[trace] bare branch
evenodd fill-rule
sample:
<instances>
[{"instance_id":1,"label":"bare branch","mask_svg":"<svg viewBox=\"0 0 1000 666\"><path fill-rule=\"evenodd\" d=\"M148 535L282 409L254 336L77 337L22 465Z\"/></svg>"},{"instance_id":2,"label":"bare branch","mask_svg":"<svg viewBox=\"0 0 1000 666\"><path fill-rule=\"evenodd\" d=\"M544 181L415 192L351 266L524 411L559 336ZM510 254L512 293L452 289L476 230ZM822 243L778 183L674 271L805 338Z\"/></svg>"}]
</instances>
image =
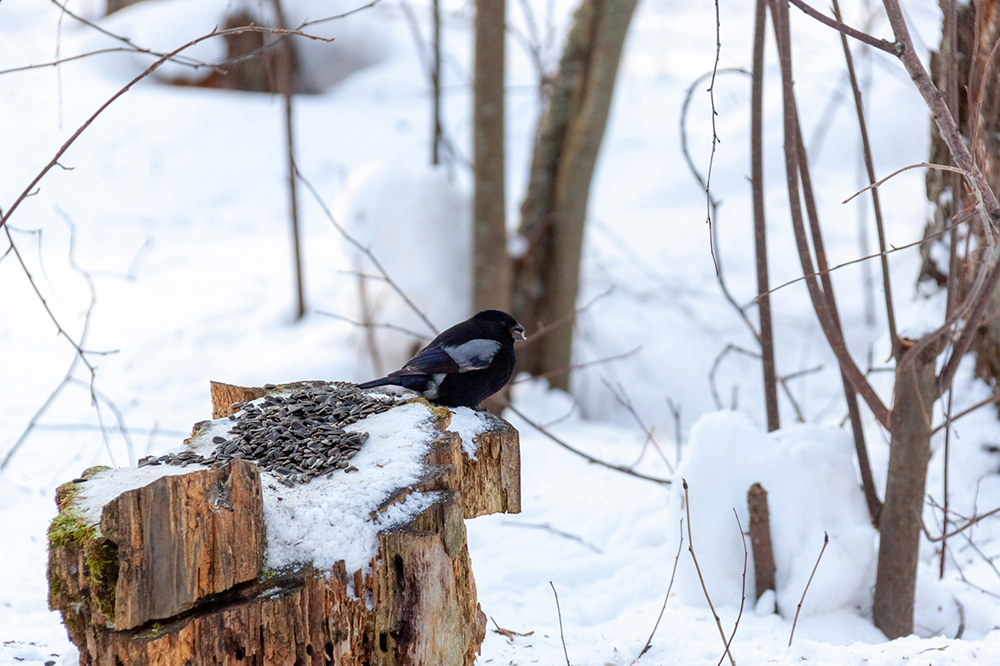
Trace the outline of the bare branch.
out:
<instances>
[{"instance_id":1,"label":"bare branch","mask_svg":"<svg viewBox=\"0 0 1000 666\"><path fill-rule=\"evenodd\" d=\"M557 608L557 612L560 630L560 636L563 648L567 666L571 666L565 641L560 607L557 593L553 583L550 580L550 585L553 591Z\"/></svg>"},{"instance_id":2,"label":"bare branch","mask_svg":"<svg viewBox=\"0 0 1000 666\"><path fill-rule=\"evenodd\" d=\"M586 304L576 309L571 313L546 324L536 330L531 332L526 341L520 344L522 346L529 345L561 326L574 322L577 317L588 310L599 301L610 295L614 292L615 287L611 286L606 290L593 298Z\"/></svg>"},{"instance_id":3,"label":"bare branch","mask_svg":"<svg viewBox=\"0 0 1000 666\"><path fill-rule=\"evenodd\" d=\"M556 436L542 426L532 420L506 400L504 406L509 409L527 423L554 442L565 449L583 458L589 462L638 478L664 485L671 485L671 480L646 475L626 467L606 462L593 457L577 449Z\"/></svg>"},{"instance_id":4,"label":"bare branch","mask_svg":"<svg viewBox=\"0 0 1000 666\"><path fill-rule=\"evenodd\" d=\"M859 190L846 199L841 202L845 204L867 191L872 190L876 190L883 184L894 177L904 172L917 168L929 168L937 170L953 172L963 175L967 175L965 171L956 167L949 165L934 164L923 162L912 164L898 169L887 176Z\"/></svg>"},{"instance_id":5,"label":"bare branch","mask_svg":"<svg viewBox=\"0 0 1000 666\"><path fill-rule=\"evenodd\" d=\"M793 279L781 284L771 289L767 294L772 294L777 291L793 284L817 277L821 276L826 273L831 273L842 268L865 261L872 259L879 258L884 253L880 252L844 262L828 268L823 271L816 271ZM964 218L961 222L956 222L941 230L911 243L906 244L899 246L892 246L891 249L885 251L884 255L887 255L917 246L951 231L963 224L967 224ZM754 298L759 299L765 294L760 294Z\"/></svg>"},{"instance_id":6,"label":"bare branch","mask_svg":"<svg viewBox=\"0 0 1000 666\"><path fill-rule=\"evenodd\" d=\"M829 542L828 532L824 532L824 542L819 555L805 587L797 607L793 622L788 645L790 647L792 643L797 622L805 597L822 557Z\"/></svg>"},{"instance_id":7,"label":"bare branch","mask_svg":"<svg viewBox=\"0 0 1000 666\"><path fill-rule=\"evenodd\" d=\"M715 0L716 36L716 50L710 84L708 90L711 109L712 143L705 182L706 204L706 222L709 228L710 251L718 274L718 266L715 256L715 251L712 234L712 216L713 202L710 189L712 172L717 145L720 141L717 133L716 118L718 114L715 107L715 99L714 88L721 52L721 26L719 0Z\"/></svg>"},{"instance_id":8,"label":"bare branch","mask_svg":"<svg viewBox=\"0 0 1000 666\"><path fill-rule=\"evenodd\" d=\"M787 6L776 0L772 0L772 12L781 65L784 109L784 131L786 170L790 209L798 252L804 276L814 272L803 219L800 197L799 179L802 178L807 203L810 207L810 223L813 229L813 240L817 248L817 258L823 257L820 247L821 239L816 232L817 222L814 218L811 191L806 182L808 174L802 161L804 149L801 145L797 107L793 91L790 36L788 24ZM815 278L806 278L806 282L811 300L825 336L840 364L845 378L863 397L877 420L886 428L889 423L889 412L880 398L852 358L844 339L830 294L821 289ZM826 265L820 267L820 271L826 271Z\"/></svg>"},{"instance_id":9,"label":"bare branch","mask_svg":"<svg viewBox=\"0 0 1000 666\"><path fill-rule=\"evenodd\" d=\"M130 39L112 32L74 13L67 6L69 1L61 3L57 0L49 0L59 8L62 13L91 28L102 34L127 45L128 49L108 49L112 50L127 50L158 57L166 56L175 63L197 69L203 67L218 69L218 65L214 65L183 56L176 59L173 54L165 54L137 45ZM63 60L49 64L54 65L84 56L76 56Z\"/></svg>"},{"instance_id":10,"label":"bare branch","mask_svg":"<svg viewBox=\"0 0 1000 666\"><path fill-rule=\"evenodd\" d=\"M252 26L247 26L223 30L216 30L195 39L162 56L102 104L63 144L52 159L36 176L18 197L7 211L0 219L0 227L4 227L12 214L23 201L32 194L36 186L48 172L58 164L59 160L66 151L106 108L127 92L137 83L151 74L167 61L187 49L205 40L220 36L241 34L248 32L261 32L271 34L293 34L319 41L329 42L333 40L297 31Z\"/></svg>"},{"instance_id":11,"label":"bare branch","mask_svg":"<svg viewBox=\"0 0 1000 666\"><path fill-rule=\"evenodd\" d=\"M959 419L985 406L1000 401L1000 389L991 396L981 401L951 417L946 422L934 427L931 433L932 435L947 427L949 423L952 424Z\"/></svg>"},{"instance_id":12,"label":"bare branch","mask_svg":"<svg viewBox=\"0 0 1000 666\"><path fill-rule=\"evenodd\" d=\"M893 357L900 358L900 342L897 332L888 261L886 250L886 240L882 212L877 188L872 188L871 193L881 257L881 263L888 329ZM874 184L876 180L873 160L861 94L854 68L853 60L846 36L842 31L841 40L856 108L865 164L869 182ZM834 14L839 22L841 16L837 0L833 0Z\"/></svg>"},{"instance_id":13,"label":"bare branch","mask_svg":"<svg viewBox=\"0 0 1000 666\"><path fill-rule=\"evenodd\" d=\"M968 520L966 523L950 532L944 532L939 536L933 536L925 532L926 538L932 542L940 542L946 539L962 533L969 528L987 518L1000 513L1000 506L983 514Z\"/></svg>"},{"instance_id":14,"label":"bare branch","mask_svg":"<svg viewBox=\"0 0 1000 666\"><path fill-rule=\"evenodd\" d=\"M440 332L427 317L405 293L391 277L371 250L363 245L346 231L335 218L329 208L310 181L306 178L294 164L295 176L301 180L312 195L327 217L344 239L367 257L390 286L435 335Z\"/></svg>"},{"instance_id":15,"label":"bare branch","mask_svg":"<svg viewBox=\"0 0 1000 666\"><path fill-rule=\"evenodd\" d=\"M631 662L630 666L633 666L651 647L653 638L664 613L675 578L678 564L684 540L683 531L683 518L680 519L680 531L677 551L668 587L661 610L653 629L645 645L638 656Z\"/></svg>"},{"instance_id":16,"label":"bare branch","mask_svg":"<svg viewBox=\"0 0 1000 666\"><path fill-rule=\"evenodd\" d=\"M719 617L714 608L709 594L694 551L691 525L690 510L689 487L686 479L682 479L684 494L684 501L687 520L688 540L688 549L690 553L700 582L708 604L716 623L725 648L725 655L729 656L731 666L736 666L735 659L731 653L729 644L727 640Z\"/></svg>"},{"instance_id":17,"label":"bare branch","mask_svg":"<svg viewBox=\"0 0 1000 666\"><path fill-rule=\"evenodd\" d=\"M899 55L901 48L900 44L875 37L846 25L838 19L831 19L811 7L802 0L787 0L809 16L828 26L833 28L845 35L893 55Z\"/></svg>"},{"instance_id":18,"label":"bare branch","mask_svg":"<svg viewBox=\"0 0 1000 666\"><path fill-rule=\"evenodd\" d=\"M537 529L545 531L578 543L595 553L599 554L603 553L602 549L589 543L580 536L554 528L548 523L528 523L512 521L503 521L500 525Z\"/></svg>"},{"instance_id":19,"label":"bare branch","mask_svg":"<svg viewBox=\"0 0 1000 666\"><path fill-rule=\"evenodd\" d=\"M343 321L358 327L382 328L383 329L396 331L407 335L417 340L426 340L426 335L420 334L406 328L389 323L373 322L358 322L340 314L316 310L316 314L333 318L338 320Z\"/></svg>"},{"instance_id":20,"label":"bare branch","mask_svg":"<svg viewBox=\"0 0 1000 666\"><path fill-rule=\"evenodd\" d=\"M746 535L743 529L735 508L733 508L734 515L736 519L741 537L744 551L744 562L742 575L741 598L741 602L737 618L735 622L733 630L726 645L726 650L718 662L718 666L720 666L729 652L730 647L740 622L744 608L746 596L746 578L748 562L748 551L746 541Z\"/></svg>"},{"instance_id":21,"label":"bare branch","mask_svg":"<svg viewBox=\"0 0 1000 666\"><path fill-rule=\"evenodd\" d=\"M651 442L672 475L674 472L674 467L667 459L662 449L656 440L654 435L652 429L648 427L638 413L630 399L623 385L619 383L617 388L613 386L603 377L602 382L619 404L627 410L633 419L645 435L644 448L647 443Z\"/></svg>"},{"instance_id":22,"label":"bare branch","mask_svg":"<svg viewBox=\"0 0 1000 666\"><path fill-rule=\"evenodd\" d=\"M515 384L565 374L571 371L608 363L629 358L633 356L643 349L641 345L629 351L621 354L619 354L600 358L571 365L563 368L559 368L534 376L529 375L513 380L511 384Z\"/></svg>"}]
</instances>

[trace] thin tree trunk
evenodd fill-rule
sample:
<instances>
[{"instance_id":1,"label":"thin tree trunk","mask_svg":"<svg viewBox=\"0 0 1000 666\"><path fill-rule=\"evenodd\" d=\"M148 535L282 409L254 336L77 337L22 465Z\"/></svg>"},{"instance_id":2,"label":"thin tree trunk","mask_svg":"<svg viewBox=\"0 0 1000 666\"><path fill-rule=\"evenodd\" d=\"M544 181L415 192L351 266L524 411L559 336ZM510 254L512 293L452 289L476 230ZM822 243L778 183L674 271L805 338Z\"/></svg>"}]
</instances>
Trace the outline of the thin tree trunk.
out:
<instances>
[{"instance_id":1,"label":"thin tree trunk","mask_svg":"<svg viewBox=\"0 0 1000 666\"><path fill-rule=\"evenodd\" d=\"M509 310L511 275L510 261L506 250L504 160L504 80L505 0L478 0L476 6L475 37L474 106L473 133L475 186L473 215L474 255L473 302L475 310L494 309Z\"/></svg>"},{"instance_id":2,"label":"thin tree trunk","mask_svg":"<svg viewBox=\"0 0 1000 666\"><path fill-rule=\"evenodd\" d=\"M578 292L580 261L591 179L605 131L622 49L636 0L584 0L577 10L552 87L548 107L539 122L527 194L521 208L521 233L528 241L528 250L519 263L514 288L515 315L530 329L564 318L568 322L524 348L522 367L535 375L570 366L574 314ZM561 374L552 379L553 386L568 388L568 374Z\"/></svg>"},{"instance_id":3,"label":"thin tree trunk","mask_svg":"<svg viewBox=\"0 0 1000 666\"><path fill-rule=\"evenodd\" d=\"M433 0L432 5L433 40L432 85L433 101L433 114L432 165L440 164L440 146L442 138L441 104L441 14L439 0Z\"/></svg>"},{"instance_id":4,"label":"thin tree trunk","mask_svg":"<svg viewBox=\"0 0 1000 666\"><path fill-rule=\"evenodd\" d=\"M885 501L882 508L880 524L880 541L873 613L874 624L890 639L906 636L912 633L915 588L927 472L931 454L932 409L935 399L936 359L941 350L941 344L933 344L916 354L910 352L904 340L904 350L897 366L891 422L890 456L888 466Z\"/></svg>"},{"instance_id":5,"label":"thin tree trunk","mask_svg":"<svg viewBox=\"0 0 1000 666\"><path fill-rule=\"evenodd\" d=\"M763 176L763 76L764 47L766 36L766 14L767 0L757 0L753 54L751 113L751 148L753 211L758 298L757 304L758 308L761 352L765 400L768 432L780 429L780 420L777 393L777 384L769 287Z\"/></svg>"},{"instance_id":6,"label":"thin tree trunk","mask_svg":"<svg viewBox=\"0 0 1000 666\"><path fill-rule=\"evenodd\" d=\"M303 267L297 197L297 187L294 152L295 145L293 104L295 69L295 57L291 36L284 36L278 45L273 59L277 89L284 97L284 113L289 195L289 210L293 250L293 260L295 275L296 319L301 320L306 313ZM279 28L287 28L280 0L271 0Z\"/></svg>"}]
</instances>

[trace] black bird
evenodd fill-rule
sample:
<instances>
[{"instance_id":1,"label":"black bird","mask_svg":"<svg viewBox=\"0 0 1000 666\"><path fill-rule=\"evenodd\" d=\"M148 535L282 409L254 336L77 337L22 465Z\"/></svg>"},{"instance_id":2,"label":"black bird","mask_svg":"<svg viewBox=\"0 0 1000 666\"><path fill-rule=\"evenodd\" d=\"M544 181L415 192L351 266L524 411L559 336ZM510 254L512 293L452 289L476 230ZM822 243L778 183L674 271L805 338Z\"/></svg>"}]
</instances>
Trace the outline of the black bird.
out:
<instances>
[{"instance_id":1,"label":"black bird","mask_svg":"<svg viewBox=\"0 0 1000 666\"><path fill-rule=\"evenodd\" d=\"M441 333L400 369L383 378L359 384L360 389L392 384L417 391L431 402L450 407L466 406L475 408L483 400L503 388L513 375L515 364L514 341L526 339L523 328L510 314L495 310L485 310Z\"/></svg>"}]
</instances>

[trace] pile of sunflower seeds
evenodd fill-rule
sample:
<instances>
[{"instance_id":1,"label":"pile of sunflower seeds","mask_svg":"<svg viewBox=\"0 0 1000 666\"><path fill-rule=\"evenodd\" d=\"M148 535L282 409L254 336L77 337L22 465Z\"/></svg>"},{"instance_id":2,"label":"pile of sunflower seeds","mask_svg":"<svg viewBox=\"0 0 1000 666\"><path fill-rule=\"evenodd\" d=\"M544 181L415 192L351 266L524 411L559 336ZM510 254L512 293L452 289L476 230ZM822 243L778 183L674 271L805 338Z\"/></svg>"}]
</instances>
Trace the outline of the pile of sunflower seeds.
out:
<instances>
[{"instance_id":1,"label":"pile of sunflower seeds","mask_svg":"<svg viewBox=\"0 0 1000 666\"><path fill-rule=\"evenodd\" d=\"M213 436L214 452L205 456L189 451L140 459L139 466L165 464L181 466L200 464L215 467L223 466L234 458L241 458L255 463L287 486L307 482L324 474L329 478L338 470L357 471L349 464L368 438L368 433L359 431L345 432L344 427L370 416L388 410L405 400L367 392L348 384L329 384L298 391L286 396L267 396L259 403L238 403L232 407L242 411L228 417L234 424L229 433L232 437Z\"/></svg>"}]
</instances>

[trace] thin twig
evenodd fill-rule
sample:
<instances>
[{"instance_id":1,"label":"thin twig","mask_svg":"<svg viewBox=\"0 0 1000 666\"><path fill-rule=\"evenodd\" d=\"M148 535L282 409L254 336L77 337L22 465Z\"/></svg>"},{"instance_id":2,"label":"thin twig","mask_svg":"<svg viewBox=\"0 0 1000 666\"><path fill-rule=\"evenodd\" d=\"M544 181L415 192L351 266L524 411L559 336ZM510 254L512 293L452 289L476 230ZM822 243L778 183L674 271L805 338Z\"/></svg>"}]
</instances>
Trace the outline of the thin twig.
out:
<instances>
[{"instance_id":1,"label":"thin twig","mask_svg":"<svg viewBox=\"0 0 1000 666\"><path fill-rule=\"evenodd\" d=\"M57 0L49 0L61 9L61 15L66 15L102 34L127 45L130 49L123 49L158 57L166 56L177 64L197 69L203 67L218 69L218 66L207 63L184 56L179 58L173 57L177 54L166 54L142 47L134 43L131 39L115 33L74 13L67 7L68 1L61 3ZM76 58L71 58L63 61L64 62Z\"/></svg>"},{"instance_id":2,"label":"thin twig","mask_svg":"<svg viewBox=\"0 0 1000 666\"><path fill-rule=\"evenodd\" d=\"M722 664L734 638L744 609L746 597L746 579L748 563L748 551L746 541L746 536L738 516L738 512L733 508L734 515L736 519L741 537L744 551L744 562L742 575L741 602L737 618L735 622L733 630L726 645L726 652L719 659L718 666Z\"/></svg>"},{"instance_id":3,"label":"thin twig","mask_svg":"<svg viewBox=\"0 0 1000 666\"><path fill-rule=\"evenodd\" d=\"M688 549L690 553L700 582L708 604L717 625L723 643L725 647L725 655L728 655L732 666L736 666L735 659L731 653L729 644L726 638L720 619L715 610L709 595L706 584L696 557L693 545L690 511L689 486L686 479L682 479L684 494L684 500L687 520L688 540Z\"/></svg>"},{"instance_id":4,"label":"thin twig","mask_svg":"<svg viewBox=\"0 0 1000 666\"><path fill-rule=\"evenodd\" d=\"M417 340L426 340L427 336L413 331L409 329L389 323L377 322L359 322L339 314L323 311L315 310L316 314L333 318L353 325L359 327L381 328L398 332L405 334Z\"/></svg>"},{"instance_id":5,"label":"thin twig","mask_svg":"<svg viewBox=\"0 0 1000 666\"><path fill-rule=\"evenodd\" d=\"M627 352L570 365L562 368L558 368L536 375L526 375L511 382L511 385L561 375L576 370L630 358L642 350L641 345Z\"/></svg>"},{"instance_id":6,"label":"thin twig","mask_svg":"<svg viewBox=\"0 0 1000 666\"><path fill-rule=\"evenodd\" d=\"M987 518L1000 513L1000 507L996 508L969 520L966 523L950 532L944 532L939 536L926 535L928 540L932 542L939 542L963 532L967 529Z\"/></svg>"},{"instance_id":7,"label":"thin twig","mask_svg":"<svg viewBox=\"0 0 1000 666\"><path fill-rule=\"evenodd\" d=\"M528 523L512 521L504 521L499 524L506 526L510 526L537 529L545 531L578 543L595 553L599 554L603 553L602 549L586 541L580 536L552 527L550 523Z\"/></svg>"},{"instance_id":8,"label":"thin twig","mask_svg":"<svg viewBox=\"0 0 1000 666\"><path fill-rule=\"evenodd\" d=\"M710 251L717 273L719 271L715 255L715 251L712 234L712 200L710 188L712 172L717 145L720 141L717 133L716 118L718 114L715 107L714 87L721 53L721 26L719 0L715 0L716 36L716 51L713 66L711 80L708 90L711 109L712 143L706 175L705 189L706 193L706 222L709 228Z\"/></svg>"},{"instance_id":9,"label":"thin twig","mask_svg":"<svg viewBox=\"0 0 1000 666\"><path fill-rule=\"evenodd\" d=\"M716 384L715 376L720 366L723 359L731 352L737 353L755 359L760 359L760 354L734 344L727 344L723 349L716 357L709 371L708 377L711 394L715 403L716 409L720 410L724 409Z\"/></svg>"},{"instance_id":10,"label":"thin twig","mask_svg":"<svg viewBox=\"0 0 1000 666\"><path fill-rule=\"evenodd\" d=\"M828 533L824 530L824 542L819 555L805 587L797 607L792 626L788 646L790 647L792 643L797 622L807 592L829 541Z\"/></svg>"},{"instance_id":11,"label":"thin twig","mask_svg":"<svg viewBox=\"0 0 1000 666\"><path fill-rule=\"evenodd\" d=\"M645 645L637 657L631 662L630 666L634 665L651 647L653 638L665 611L675 578L679 560L684 540L683 532L684 528L684 519L681 518L679 524L680 532L677 552L675 556L675 560L662 607L652 631Z\"/></svg>"},{"instance_id":12,"label":"thin twig","mask_svg":"<svg viewBox=\"0 0 1000 666\"><path fill-rule=\"evenodd\" d=\"M550 322L531 332L525 342L521 343L521 346L529 345L535 342L559 327L573 322L579 315L588 310L598 302L611 294L615 291L615 286L613 285L605 291L597 295L584 305L576 309L571 313L558 318Z\"/></svg>"},{"instance_id":13,"label":"thin twig","mask_svg":"<svg viewBox=\"0 0 1000 666\"><path fill-rule=\"evenodd\" d=\"M946 427L949 423L953 424L954 422L967 415L989 404L1000 401L1000 389L993 394L993 395L958 413L945 422L937 426L931 431L931 435L935 434Z\"/></svg>"},{"instance_id":14,"label":"thin twig","mask_svg":"<svg viewBox=\"0 0 1000 666\"><path fill-rule=\"evenodd\" d=\"M550 581L550 585L553 591L557 608L557 612L560 630L560 637L561 639L567 666L571 666L565 641L560 606L557 592L552 581Z\"/></svg>"},{"instance_id":15,"label":"thin twig","mask_svg":"<svg viewBox=\"0 0 1000 666\"><path fill-rule=\"evenodd\" d=\"M381 263L369 248L363 245L346 231L335 218L329 208L310 181L299 170L295 165L295 175L303 182L327 217L344 239L367 257L390 286L435 335L440 332L427 317L405 293L389 275Z\"/></svg>"},{"instance_id":16,"label":"thin twig","mask_svg":"<svg viewBox=\"0 0 1000 666\"><path fill-rule=\"evenodd\" d=\"M39 288L15 244L8 227L4 227L10 246L33 290L43 306L50 319L56 327L58 334L64 337L74 348L78 356L87 368L93 378L95 372L94 366L86 359L86 353L81 344L76 343L59 322Z\"/></svg>"},{"instance_id":17,"label":"thin twig","mask_svg":"<svg viewBox=\"0 0 1000 666\"><path fill-rule=\"evenodd\" d=\"M711 171L703 176L695 164L688 145L687 119L689 107L700 84L707 79L711 79L713 87L709 89L712 93L713 135L716 142L719 138L714 133L715 120L714 97L714 82L718 74L729 74L733 73L747 75L751 74L742 68L718 68L717 60L712 71L704 73L695 79L687 88L681 110L680 122L681 144L682 153L689 170L700 186L706 193L707 199L710 246L716 271L717 279L720 275L719 263L715 250L714 227L712 221L716 216L719 202L711 197L710 184ZM757 332L741 307L730 294L727 285L724 280L719 280L724 295L737 310L756 338ZM713 158L715 149L713 142Z\"/></svg>"},{"instance_id":18,"label":"thin twig","mask_svg":"<svg viewBox=\"0 0 1000 666\"><path fill-rule=\"evenodd\" d=\"M900 340L897 332L888 261L886 250L886 237L878 189L872 188L871 195L881 256L881 263L888 330L893 358L900 358ZM841 40L856 109L864 159L869 182L873 184L877 181L862 100L862 95L855 72L853 60L846 36L842 31ZM833 0L833 9L836 18L839 22L841 18L838 0Z\"/></svg>"},{"instance_id":19,"label":"thin twig","mask_svg":"<svg viewBox=\"0 0 1000 666\"><path fill-rule=\"evenodd\" d=\"M841 202L845 204L867 191L876 189L889 180L902 173L917 168L928 168L936 170L945 171L966 175L965 171L951 165L932 164L925 162L913 164L898 169L887 176L859 190L846 199Z\"/></svg>"},{"instance_id":20,"label":"thin twig","mask_svg":"<svg viewBox=\"0 0 1000 666\"><path fill-rule=\"evenodd\" d=\"M619 383L617 389L613 386L603 377L602 382L619 404L627 410L633 419L645 435L644 449L647 443L651 443L657 451L672 475L675 469L667 459L662 449L656 440L652 429L648 427L636 410L623 385Z\"/></svg>"},{"instance_id":21,"label":"thin twig","mask_svg":"<svg viewBox=\"0 0 1000 666\"><path fill-rule=\"evenodd\" d=\"M943 497L944 503L942 516L943 520L941 547L941 555L939 569L939 579L944 579L947 544L947 532L949 517L948 513L949 507L949 472L950 450L950 438L952 418L953 389L949 389L946 412L945 429L943 483Z\"/></svg>"},{"instance_id":22,"label":"thin twig","mask_svg":"<svg viewBox=\"0 0 1000 666\"><path fill-rule=\"evenodd\" d=\"M759 299L791 285L813 278L822 276L827 273L831 274L835 271L845 267L881 257L883 253L880 252L847 261L828 268L824 271L815 271L793 279L774 287L766 294L758 294L755 299ZM884 254L888 255L917 246L942 235L968 222L965 217L960 221L956 222L941 230L913 242L898 246L893 246L888 250Z\"/></svg>"},{"instance_id":23,"label":"thin twig","mask_svg":"<svg viewBox=\"0 0 1000 666\"><path fill-rule=\"evenodd\" d=\"M297 35L318 41L329 42L334 40L294 30L285 30L249 25L230 29L214 30L187 43L160 57L145 70L130 81L102 104L61 146L50 161L34 178L0 219L0 227L5 227L10 217L20 204L34 192L36 186L48 172L56 166L62 156L79 137L96 119L107 108L139 82L150 75L166 62L183 51L205 40L226 35L235 35L251 32L258 32L270 34Z\"/></svg>"},{"instance_id":24,"label":"thin twig","mask_svg":"<svg viewBox=\"0 0 1000 666\"><path fill-rule=\"evenodd\" d=\"M590 462L634 477L664 485L670 485L672 480L650 476L636 471L627 467L606 462L593 457L579 450L557 437L542 426L536 423L515 407L507 400L501 400L505 407L509 409L527 423L558 445Z\"/></svg>"},{"instance_id":25,"label":"thin twig","mask_svg":"<svg viewBox=\"0 0 1000 666\"><path fill-rule=\"evenodd\" d=\"M298 26L298 31L307 27L345 18L380 4L381 0L372 0L372 1L342 13L314 20L306 20Z\"/></svg>"},{"instance_id":26,"label":"thin twig","mask_svg":"<svg viewBox=\"0 0 1000 666\"><path fill-rule=\"evenodd\" d=\"M831 19L808 5L802 0L787 0L809 16L826 25L833 28L846 35L893 55L898 55L902 45L875 37L846 25L839 20Z\"/></svg>"},{"instance_id":27,"label":"thin twig","mask_svg":"<svg viewBox=\"0 0 1000 666\"><path fill-rule=\"evenodd\" d=\"M56 67L66 63L102 54L117 52L148 53L151 55L160 55L155 53L146 51L133 47L111 47L57 59L49 62L26 65L0 70L1 75L49 67ZM190 64L188 63L179 63L182 64Z\"/></svg>"}]
</instances>

